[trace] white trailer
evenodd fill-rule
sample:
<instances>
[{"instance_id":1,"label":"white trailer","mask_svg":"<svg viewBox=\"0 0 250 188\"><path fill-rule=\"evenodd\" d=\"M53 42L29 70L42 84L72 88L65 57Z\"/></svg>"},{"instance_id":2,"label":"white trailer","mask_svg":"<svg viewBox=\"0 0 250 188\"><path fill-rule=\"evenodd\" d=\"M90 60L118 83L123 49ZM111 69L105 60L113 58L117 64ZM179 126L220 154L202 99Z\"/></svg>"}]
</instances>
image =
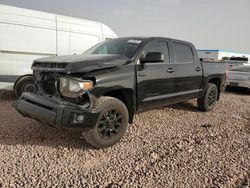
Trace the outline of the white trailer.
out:
<instances>
[{"instance_id":1,"label":"white trailer","mask_svg":"<svg viewBox=\"0 0 250 188\"><path fill-rule=\"evenodd\" d=\"M59 55L69 55L80 54L96 44L105 40L118 37L108 26L101 23L69 17L48 13L3 5L0 5L0 89L5 89L10 90L18 88L19 90L26 91L30 91L34 89L32 73L31 67L33 60L43 57Z\"/></svg>"}]
</instances>

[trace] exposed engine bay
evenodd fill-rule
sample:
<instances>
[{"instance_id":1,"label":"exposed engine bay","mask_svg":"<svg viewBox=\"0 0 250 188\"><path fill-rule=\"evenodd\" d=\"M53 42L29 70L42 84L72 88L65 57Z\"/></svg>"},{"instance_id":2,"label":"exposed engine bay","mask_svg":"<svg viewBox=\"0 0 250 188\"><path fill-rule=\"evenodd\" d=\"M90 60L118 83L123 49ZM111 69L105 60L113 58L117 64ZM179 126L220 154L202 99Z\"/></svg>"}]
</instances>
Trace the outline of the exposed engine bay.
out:
<instances>
[{"instance_id":1,"label":"exposed engine bay","mask_svg":"<svg viewBox=\"0 0 250 188\"><path fill-rule=\"evenodd\" d=\"M93 84L91 80L86 81L80 77L70 76L66 75L62 73L53 72L35 71L34 70L35 84L36 82L37 94L38 94L42 96L47 96L51 98L55 97L59 98L63 101L72 103L86 107L90 107L91 100L94 96L91 94L86 90L81 89L77 88L77 84L75 84L75 85L70 82L72 80L78 83L77 80L82 81L79 83L90 83L88 87L91 87L91 83ZM80 91L76 92L74 92L78 89ZM71 90L75 91L71 94ZM69 87L71 88L66 88Z\"/></svg>"}]
</instances>

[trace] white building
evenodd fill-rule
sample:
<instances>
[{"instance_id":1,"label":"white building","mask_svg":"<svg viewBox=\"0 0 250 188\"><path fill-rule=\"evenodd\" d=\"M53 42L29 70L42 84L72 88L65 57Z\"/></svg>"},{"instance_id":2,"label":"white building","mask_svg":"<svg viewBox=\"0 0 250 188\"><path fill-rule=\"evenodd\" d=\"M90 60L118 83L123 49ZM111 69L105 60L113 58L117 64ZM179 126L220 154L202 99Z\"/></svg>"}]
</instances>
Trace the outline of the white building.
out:
<instances>
[{"instance_id":1,"label":"white building","mask_svg":"<svg viewBox=\"0 0 250 188\"><path fill-rule=\"evenodd\" d=\"M249 59L250 61L250 54L244 53L233 52L221 50L213 50L207 49L203 50L204 49L200 50L197 50L198 52L199 57L204 59L205 60L213 60L217 61L218 60L222 60L223 58L238 57L245 57Z\"/></svg>"}]
</instances>

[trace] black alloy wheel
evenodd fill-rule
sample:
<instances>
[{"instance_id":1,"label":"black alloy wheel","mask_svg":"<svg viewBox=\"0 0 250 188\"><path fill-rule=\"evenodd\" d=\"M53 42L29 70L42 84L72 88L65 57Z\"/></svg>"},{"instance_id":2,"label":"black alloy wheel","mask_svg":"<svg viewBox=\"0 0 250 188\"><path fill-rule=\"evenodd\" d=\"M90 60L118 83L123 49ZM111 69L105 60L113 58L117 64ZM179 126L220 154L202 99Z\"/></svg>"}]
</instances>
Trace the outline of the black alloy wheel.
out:
<instances>
[{"instance_id":1,"label":"black alloy wheel","mask_svg":"<svg viewBox=\"0 0 250 188\"><path fill-rule=\"evenodd\" d=\"M202 98L198 98L197 100L198 106L199 109L203 111L209 111L213 110L215 106L218 99L218 89L216 85L211 83L208 83L203 95Z\"/></svg>"},{"instance_id":2,"label":"black alloy wheel","mask_svg":"<svg viewBox=\"0 0 250 188\"><path fill-rule=\"evenodd\" d=\"M217 98L217 91L214 87L212 90L211 89L208 95L208 106L210 107L214 105L214 102L215 104L217 100L216 96Z\"/></svg>"},{"instance_id":3,"label":"black alloy wheel","mask_svg":"<svg viewBox=\"0 0 250 188\"><path fill-rule=\"evenodd\" d=\"M121 138L122 138L126 131L128 126L128 121L129 117L127 108L125 104L120 100L116 98L103 96L97 99L96 100L93 108L101 112L96 124L94 128L84 132L82 134L84 138L88 143L96 148L106 148L112 146L118 142L119 142Z\"/></svg>"},{"instance_id":4,"label":"black alloy wheel","mask_svg":"<svg viewBox=\"0 0 250 188\"><path fill-rule=\"evenodd\" d=\"M101 115L100 121L98 123L98 131L99 135L105 139L109 139L115 137L119 132L120 128L122 124L122 117L120 112L116 110L109 110L105 112Z\"/></svg>"}]
</instances>

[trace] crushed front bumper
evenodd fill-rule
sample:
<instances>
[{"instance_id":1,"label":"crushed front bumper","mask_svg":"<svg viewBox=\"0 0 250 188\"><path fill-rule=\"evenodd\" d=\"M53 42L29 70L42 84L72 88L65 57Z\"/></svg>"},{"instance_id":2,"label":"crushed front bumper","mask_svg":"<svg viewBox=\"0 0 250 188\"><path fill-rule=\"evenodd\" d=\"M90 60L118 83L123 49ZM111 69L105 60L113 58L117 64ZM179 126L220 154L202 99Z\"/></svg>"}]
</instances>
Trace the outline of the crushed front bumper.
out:
<instances>
[{"instance_id":1,"label":"crushed front bumper","mask_svg":"<svg viewBox=\"0 0 250 188\"><path fill-rule=\"evenodd\" d=\"M93 129L95 126L100 114L98 111L90 109L81 109L81 107L75 104L64 102L58 99L50 99L49 97L39 96L34 94L28 93L23 93L19 100L15 103L15 107L17 111L23 115L23 116L31 118L43 123L47 124L51 126L60 126L68 128L76 128Z\"/></svg>"}]
</instances>

